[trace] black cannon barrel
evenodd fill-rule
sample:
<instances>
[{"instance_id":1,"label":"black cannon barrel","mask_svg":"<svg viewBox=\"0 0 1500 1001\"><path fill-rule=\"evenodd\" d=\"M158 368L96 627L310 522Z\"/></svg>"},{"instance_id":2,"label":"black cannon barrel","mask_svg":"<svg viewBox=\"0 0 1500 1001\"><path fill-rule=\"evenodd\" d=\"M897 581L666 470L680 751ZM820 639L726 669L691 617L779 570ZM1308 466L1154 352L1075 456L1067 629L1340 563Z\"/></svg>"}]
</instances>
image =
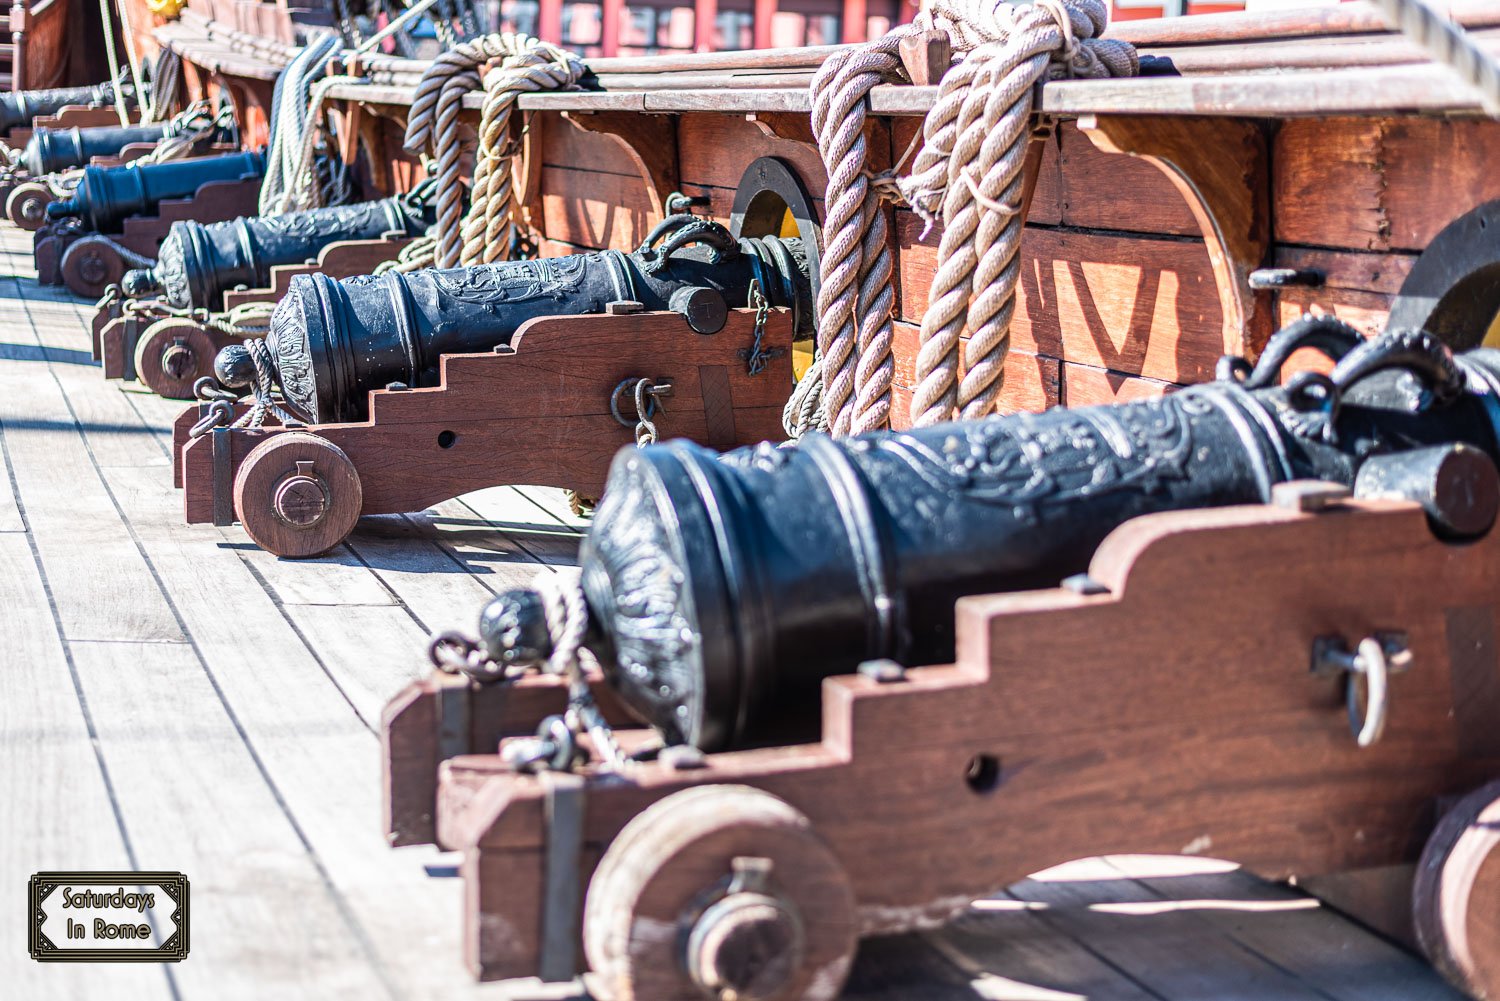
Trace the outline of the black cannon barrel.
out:
<instances>
[{"instance_id":1,"label":"black cannon barrel","mask_svg":"<svg viewBox=\"0 0 1500 1001\"><path fill-rule=\"evenodd\" d=\"M115 155L132 143L155 142L169 134L171 123L152 123L132 126L106 126L59 129L39 128L33 134L22 153L22 163L33 177L37 177L85 165L94 157Z\"/></svg>"},{"instance_id":2,"label":"black cannon barrel","mask_svg":"<svg viewBox=\"0 0 1500 1001\"><path fill-rule=\"evenodd\" d=\"M1316 319L1282 332L1303 345L1334 335L1340 360L1331 379L1306 373L1273 386L1288 340L1273 341L1266 356L1274 365L1148 401L1002 417L840 439L813 434L786 448L764 445L721 455L683 441L620 453L580 555L592 648L626 701L668 739L716 749L765 741L817 739L817 682L882 657L913 665L951 662L954 655L954 602L960 595L1048 587L1085 570L1100 541L1124 521L1153 512L1270 501L1273 484L1298 479L1416 485L1422 500L1447 509L1443 524L1484 532L1500 504L1497 433L1500 350L1476 349L1456 360L1429 334L1392 335L1367 344L1338 322ZM523 589L497 597L481 619L481 639L497 662L527 666L551 651L541 601Z\"/></svg>"},{"instance_id":3,"label":"black cannon barrel","mask_svg":"<svg viewBox=\"0 0 1500 1001\"><path fill-rule=\"evenodd\" d=\"M420 235L433 223L434 213L423 201L402 196L353 205L321 208L274 217L247 217L206 225L192 221L175 221L161 246L154 268L127 272L121 285L126 295L133 297L162 293L170 306L214 308L221 293L238 285L266 286L273 266L301 263L316 257L324 247L336 241L373 239L392 232L408 236Z\"/></svg>"},{"instance_id":4,"label":"black cannon barrel","mask_svg":"<svg viewBox=\"0 0 1500 1001\"><path fill-rule=\"evenodd\" d=\"M130 216L154 214L162 200L189 197L203 184L214 181L264 176L264 157L256 151L142 165L132 163L110 168L88 167L72 198L51 203L47 207L48 218L52 220L78 216L89 230L102 233L117 232L122 221Z\"/></svg>"},{"instance_id":5,"label":"black cannon barrel","mask_svg":"<svg viewBox=\"0 0 1500 1001\"><path fill-rule=\"evenodd\" d=\"M91 86L0 93L0 135L14 128L28 125L38 116L55 114L63 108L71 105L92 106L113 104L115 99L115 86L111 81ZM133 88L126 87L127 96L133 98Z\"/></svg>"},{"instance_id":6,"label":"black cannon barrel","mask_svg":"<svg viewBox=\"0 0 1500 1001\"><path fill-rule=\"evenodd\" d=\"M601 313L610 301L634 300L648 310L687 309L683 298L715 301L720 326L725 306L745 306L754 279L771 305L792 307L799 317L808 317L811 299L806 257L800 240L775 238L734 240L722 227L686 216L682 237L703 237L709 243L688 246L674 237L659 251L648 246L628 254L612 251L471 267L355 277L336 282L323 275L297 276L272 316L268 339L285 399L313 423L364 420L368 392L396 381L412 387L436 384L442 354L485 351L505 343L526 320L539 316ZM247 368L239 345L223 350L215 369L229 385L243 385Z\"/></svg>"}]
</instances>

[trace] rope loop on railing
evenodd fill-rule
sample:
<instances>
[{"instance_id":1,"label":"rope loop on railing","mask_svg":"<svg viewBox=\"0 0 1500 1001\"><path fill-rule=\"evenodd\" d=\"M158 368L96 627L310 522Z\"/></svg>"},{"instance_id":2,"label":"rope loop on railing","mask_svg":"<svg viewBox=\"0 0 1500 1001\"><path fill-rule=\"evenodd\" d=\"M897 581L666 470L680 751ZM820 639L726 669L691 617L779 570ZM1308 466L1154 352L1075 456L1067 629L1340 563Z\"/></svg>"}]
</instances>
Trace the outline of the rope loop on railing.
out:
<instances>
[{"instance_id":1,"label":"rope loop on railing","mask_svg":"<svg viewBox=\"0 0 1500 1001\"><path fill-rule=\"evenodd\" d=\"M438 183L435 266L445 267L507 259L518 220L507 145L511 111L520 93L572 88L587 70L580 58L560 47L522 34L497 32L457 45L434 60L419 82L408 119L405 148L413 153L428 151L435 157ZM462 137L458 126L464 95L479 88L482 80L486 96L481 118L470 210L465 220L461 179Z\"/></svg>"},{"instance_id":2,"label":"rope loop on railing","mask_svg":"<svg viewBox=\"0 0 1500 1001\"><path fill-rule=\"evenodd\" d=\"M1099 38L1108 22L1105 0L1041 0L1027 5L995 0L936 0L917 20L873 42L839 52L826 61L812 82L813 128L828 174L818 309L818 361L808 375L823 384L799 389L786 413L789 434L825 428L838 436L889 427L893 392L893 263L882 199L905 201L930 226L941 219L943 232L918 354L911 417L917 427L958 416L976 418L992 411L1001 389L1017 280L1025 152L1030 139L1034 85L1055 77L1129 76L1138 72L1138 59L1129 44ZM872 87L905 79L898 49L903 38L934 29L945 31L960 58L943 77L936 102L923 123L922 144L909 175L891 184L891 174L869 172L865 127ZM959 342L968 332L968 370L959 378Z\"/></svg>"}]
</instances>

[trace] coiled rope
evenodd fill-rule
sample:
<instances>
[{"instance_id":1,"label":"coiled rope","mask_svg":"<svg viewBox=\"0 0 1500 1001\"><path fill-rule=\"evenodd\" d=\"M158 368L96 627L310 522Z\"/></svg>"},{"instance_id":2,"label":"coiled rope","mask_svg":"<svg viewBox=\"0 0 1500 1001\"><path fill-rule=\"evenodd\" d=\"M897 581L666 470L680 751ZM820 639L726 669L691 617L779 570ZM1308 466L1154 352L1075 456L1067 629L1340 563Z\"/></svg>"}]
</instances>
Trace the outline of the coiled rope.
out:
<instances>
[{"instance_id":1,"label":"coiled rope","mask_svg":"<svg viewBox=\"0 0 1500 1001\"><path fill-rule=\"evenodd\" d=\"M1139 62L1131 45L1098 38L1108 23L1104 0L1041 0L1024 6L991 0L935 0L928 12L872 43L838 52L824 63L811 84L813 128L829 178L820 273L818 359L786 410L792 436L814 427L843 436L889 426L893 385L892 257L881 199L903 199L930 225L941 219L943 230L928 311L923 320L911 414L915 426L988 414L1001 391L1019 268L1020 199L1035 84L1048 78L1126 76L1137 74ZM871 174L863 131L873 86L905 78L898 52L902 38L933 29L943 30L964 58L947 73L922 131L923 146L907 178ZM959 378L959 340L969 331L968 370Z\"/></svg>"},{"instance_id":2,"label":"coiled rope","mask_svg":"<svg viewBox=\"0 0 1500 1001\"><path fill-rule=\"evenodd\" d=\"M508 258L517 220L510 165L511 152L504 140L513 106L520 93L571 88L586 71L581 59L561 48L523 34L496 33L459 44L433 61L419 82L409 115L404 147L413 153L429 152L436 159L437 195L435 266L444 268ZM465 223L460 179L462 150L459 120L464 95L480 86L482 66L497 61L483 76L486 97L482 113L470 211Z\"/></svg>"},{"instance_id":3,"label":"coiled rope","mask_svg":"<svg viewBox=\"0 0 1500 1001\"><path fill-rule=\"evenodd\" d=\"M302 165L302 149L309 122L311 92L315 82L340 49L339 37L326 31L313 39L292 59L278 76L273 89L272 113L269 125L271 141L267 157L267 167L259 198L259 211L263 216L288 211L282 207L288 191L295 183Z\"/></svg>"}]
</instances>

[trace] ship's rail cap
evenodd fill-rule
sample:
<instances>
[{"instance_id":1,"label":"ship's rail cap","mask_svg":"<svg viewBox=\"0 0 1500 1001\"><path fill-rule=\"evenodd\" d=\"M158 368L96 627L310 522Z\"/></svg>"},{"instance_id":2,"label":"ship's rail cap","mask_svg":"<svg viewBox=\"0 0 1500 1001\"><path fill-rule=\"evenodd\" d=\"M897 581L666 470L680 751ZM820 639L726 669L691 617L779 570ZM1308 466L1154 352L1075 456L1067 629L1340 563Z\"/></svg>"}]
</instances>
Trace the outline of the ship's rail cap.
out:
<instances>
[{"instance_id":1,"label":"ship's rail cap","mask_svg":"<svg viewBox=\"0 0 1500 1001\"><path fill-rule=\"evenodd\" d=\"M1143 54L1169 59L1181 75L1122 79L1053 81L1042 88L1040 110L1065 117L1092 114L1144 114L1279 117L1410 113L1460 115L1482 113L1477 96L1448 69L1433 64L1422 51L1386 28L1375 10L1361 3L1251 14L1237 13L1123 22L1111 26L1108 35L1135 43ZM529 110L677 112L811 112L807 86L821 61L842 46L592 59L588 90L521 95L518 105ZM219 73L273 80L297 47L229 28L188 11L180 22L157 29L157 38L187 59ZM334 86L329 97L379 105L408 106L427 62L374 54L360 61L372 83ZM1485 45L1500 53L1500 5L1484 0L1449 2L1447 12ZM872 112L887 115L923 115L932 107L937 88L887 85L870 93ZM464 107L479 110L484 96L478 92L467 95Z\"/></svg>"}]
</instances>

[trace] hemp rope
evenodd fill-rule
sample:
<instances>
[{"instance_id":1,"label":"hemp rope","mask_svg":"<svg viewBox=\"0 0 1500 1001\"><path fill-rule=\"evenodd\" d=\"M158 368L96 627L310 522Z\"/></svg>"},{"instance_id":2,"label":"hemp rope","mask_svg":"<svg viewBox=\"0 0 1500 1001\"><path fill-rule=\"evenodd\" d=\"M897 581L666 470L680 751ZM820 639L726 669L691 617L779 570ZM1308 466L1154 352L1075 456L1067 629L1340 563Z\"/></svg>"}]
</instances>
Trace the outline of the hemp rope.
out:
<instances>
[{"instance_id":1,"label":"hemp rope","mask_svg":"<svg viewBox=\"0 0 1500 1001\"><path fill-rule=\"evenodd\" d=\"M512 107L520 93L573 87L586 70L581 60L566 50L523 34L497 32L458 45L436 58L419 81L409 115L404 147L412 152L430 151L437 161L436 266L441 268L504 259L510 254L510 239L501 240L515 225L516 208L510 174L510 150L501 147ZM496 59L500 61L483 76L486 98L482 113L474 174L474 192L467 221L463 221L463 192L460 182L462 145L458 119L465 94L480 87L480 68Z\"/></svg>"},{"instance_id":2,"label":"hemp rope","mask_svg":"<svg viewBox=\"0 0 1500 1001\"><path fill-rule=\"evenodd\" d=\"M273 89L272 113L269 125L270 147L266 156L266 173L261 186L258 205L260 215L271 215L283 211L279 206L296 179L301 163L301 150L306 133L309 129L310 97L314 82L339 51L339 37L332 33L322 33L290 61L278 76Z\"/></svg>"},{"instance_id":3,"label":"hemp rope","mask_svg":"<svg viewBox=\"0 0 1500 1001\"><path fill-rule=\"evenodd\" d=\"M300 211L322 207L326 200L316 167L316 153L327 97L334 87L369 83L364 77L348 75L332 75L321 79L313 86L300 138L300 149L296 157L296 166L285 189L277 198L270 212L280 214ZM332 136L331 127L325 134ZM346 181L338 186L346 188ZM262 214L269 214L263 207Z\"/></svg>"},{"instance_id":4,"label":"hemp rope","mask_svg":"<svg viewBox=\"0 0 1500 1001\"><path fill-rule=\"evenodd\" d=\"M910 176L894 184L903 198L929 225L941 217L944 228L927 313L923 320L911 414L915 426L989 413L1002 387L1019 266L1020 199L1034 85L1047 78L1125 76L1138 73L1138 59L1129 44L1098 38L1108 23L1104 0L1043 0L1023 6L990 0L935 0L928 12L872 43L837 53L822 65L811 86L814 131L829 177L819 300L818 364L803 378L820 377L823 385L798 391L787 410L792 435L822 425L838 436L889 426L892 391L892 257L881 199L892 198L891 174L871 174L863 132L872 87L904 77L898 50L902 38L935 28L945 31L964 58L945 75L922 132L923 144ZM968 371L959 378L959 339L969 330ZM814 406L821 391L821 416Z\"/></svg>"},{"instance_id":5,"label":"hemp rope","mask_svg":"<svg viewBox=\"0 0 1500 1001\"><path fill-rule=\"evenodd\" d=\"M1462 25L1446 17L1424 0L1372 0L1385 18L1413 42L1427 51L1433 60L1454 70L1462 80L1475 90L1485 111L1492 116L1500 116L1500 61L1478 44Z\"/></svg>"},{"instance_id":6,"label":"hemp rope","mask_svg":"<svg viewBox=\"0 0 1500 1001\"><path fill-rule=\"evenodd\" d=\"M154 259L139 254L110 237L100 234L89 234L68 245L67 252L71 253L74 249L83 246L99 246L106 247L115 252L128 267L136 269L151 268L155 263Z\"/></svg>"}]
</instances>

